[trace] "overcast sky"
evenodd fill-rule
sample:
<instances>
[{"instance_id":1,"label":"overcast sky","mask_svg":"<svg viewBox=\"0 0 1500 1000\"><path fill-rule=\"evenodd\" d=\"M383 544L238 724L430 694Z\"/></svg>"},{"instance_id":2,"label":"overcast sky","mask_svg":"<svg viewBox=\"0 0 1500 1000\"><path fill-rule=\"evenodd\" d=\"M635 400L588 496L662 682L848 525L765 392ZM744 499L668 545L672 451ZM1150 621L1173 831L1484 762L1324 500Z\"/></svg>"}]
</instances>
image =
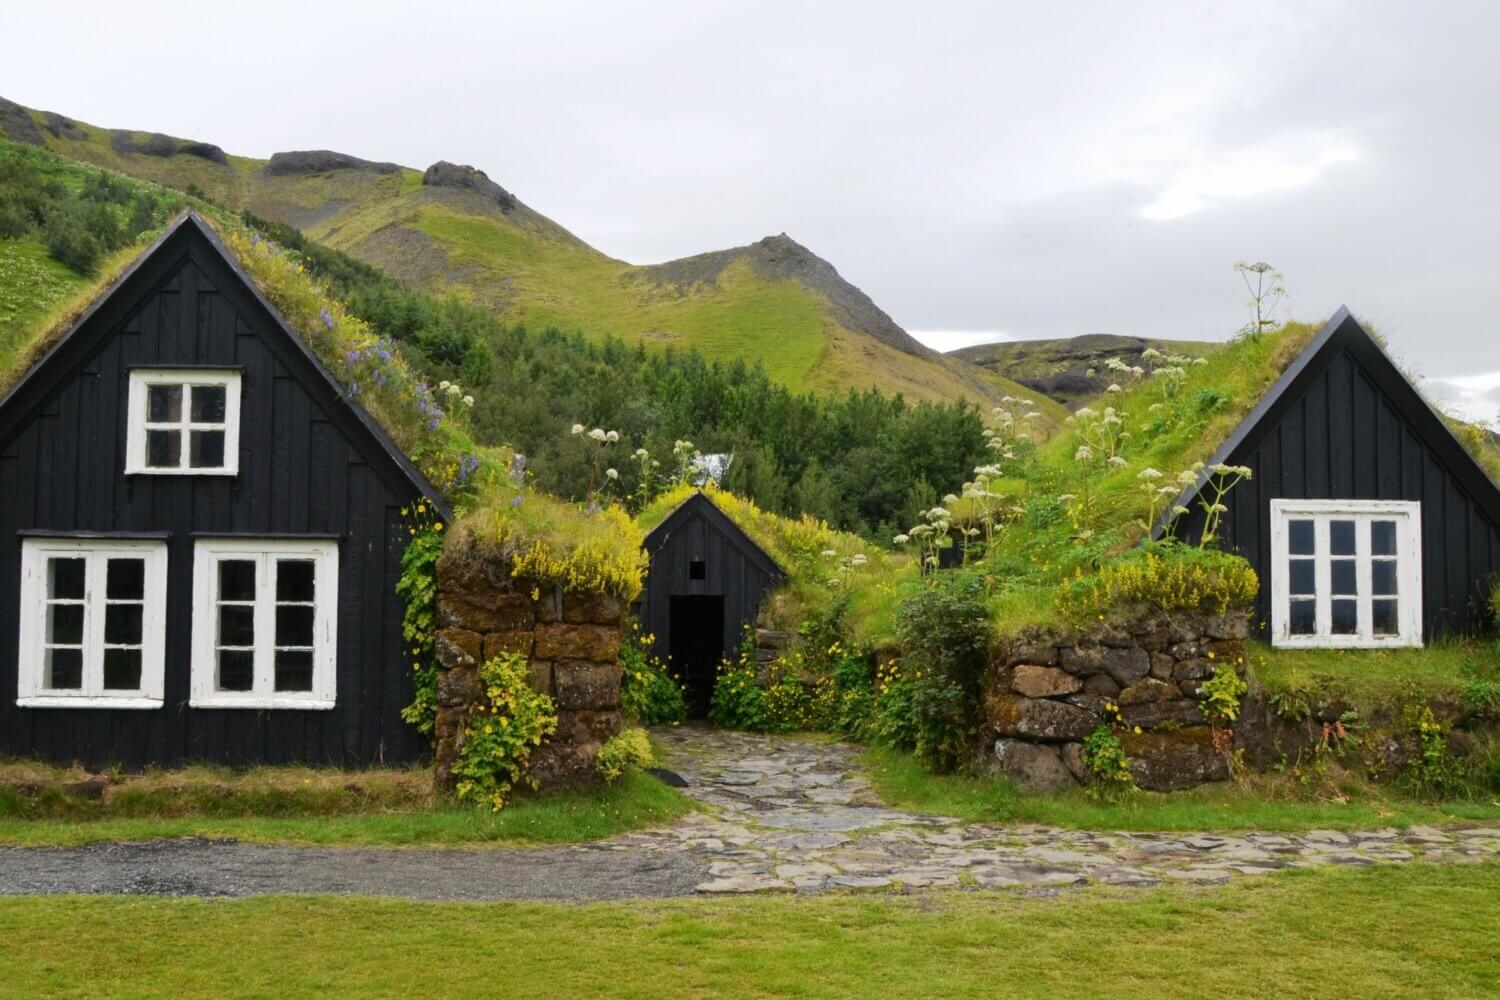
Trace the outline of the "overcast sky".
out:
<instances>
[{"instance_id":1,"label":"overcast sky","mask_svg":"<svg viewBox=\"0 0 1500 1000\"><path fill-rule=\"evenodd\" d=\"M1321 320L1342 301L1386 335L1395 354L1481 417L1500 410L1500 9L1489 3L998 4L613 2L280 4L7 4L0 95L103 125L165 131L260 157L283 149L330 148L421 168L440 158L472 164L606 253L641 264L743 243L783 230L830 261L908 329L935 346L1096 331L1220 340L1245 321L1244 293L1230 267L1237 259L1267 260L1285 272L1292 316Z\"/></svg>"}]
</instances>

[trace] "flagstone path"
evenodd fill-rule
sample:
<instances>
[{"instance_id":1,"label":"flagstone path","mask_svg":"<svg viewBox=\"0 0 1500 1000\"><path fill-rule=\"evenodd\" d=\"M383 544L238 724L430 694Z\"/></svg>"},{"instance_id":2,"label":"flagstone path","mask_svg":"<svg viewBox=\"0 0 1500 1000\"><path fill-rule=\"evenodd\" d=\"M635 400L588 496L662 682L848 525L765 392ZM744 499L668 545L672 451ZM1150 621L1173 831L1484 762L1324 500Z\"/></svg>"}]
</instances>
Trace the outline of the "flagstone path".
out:
<instances>
[{"instance_id":1,"label":"flagstone path","mask_svg":"<svg viewBox=\"0 0 1500 1000\"><path fill-rule=\"evenodd\" d=\"M188 840L66 848L0 848L0 894L63 892L238 896L273 892L367 894L430 899L597 899L857 889L891 891L932 887L1035 887L1043 890L1092 883L1141 887L1171 882L1220 883L1234 877L1316 865L1357 866L1415 860L1453 863L1500 860L1500 827L1374 829L1349 832L1159 834L1065 830L1033 825L982 825L900 811L881 803L857 769L858 749L836 743L685 727L656 733L667 749L667 766L688 781L685 791L707 807L672 825L567 847L496 849L322 848Z\"/></svg>"}]
</instances>

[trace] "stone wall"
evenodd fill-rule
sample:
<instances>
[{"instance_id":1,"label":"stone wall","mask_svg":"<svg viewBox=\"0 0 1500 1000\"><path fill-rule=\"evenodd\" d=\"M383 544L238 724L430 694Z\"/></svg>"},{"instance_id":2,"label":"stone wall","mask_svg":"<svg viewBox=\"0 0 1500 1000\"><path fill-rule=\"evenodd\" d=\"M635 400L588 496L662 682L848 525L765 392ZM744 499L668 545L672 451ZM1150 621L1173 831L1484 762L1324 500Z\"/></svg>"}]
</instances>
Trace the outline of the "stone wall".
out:
<instances>
[{"instance_id":1,"label":"stone wall","mask_svg":"<svg viewBox=\"0 0 1500 1000\"><path fill-rule=\"evenodd\" d=\"M621 731L619 653L626 602L616 597L565 592L561 587L512 577L508 563L464 555L444 555L438 562L436 659L439 667L434 779L440 789L452 789L452 767L463 743L465 723L484 698L478 671L481 663L502 652L520 652L529 658L531 686L553 698L559 719L557 732L532 755L531 772L544 788L593 781L593 760L601 743Z\"/></svg>"},{"instance_id":2,"label":"stone wall","mask_svg":"<svg viewBox=\"0 0 1500 1000\"><path fill-rule=\"evenodd\" d=\"M1030 633L1002 646L986 681L985 713L994 754L989 766L1028 790L1056 792L1088 780L1082 757L1082 741L1113 714L1105 706L1117 706L1122 743L1138 785L1154 790L1176 789L1229 777L1226 757L1216 749L1200 705L1202 683L1224 668L1244 672L1243 642L1248 628L1245 614L1177 616L1144 615L1127 627L1113 627L1086 634Z\"/></svg>"}]
</instances>

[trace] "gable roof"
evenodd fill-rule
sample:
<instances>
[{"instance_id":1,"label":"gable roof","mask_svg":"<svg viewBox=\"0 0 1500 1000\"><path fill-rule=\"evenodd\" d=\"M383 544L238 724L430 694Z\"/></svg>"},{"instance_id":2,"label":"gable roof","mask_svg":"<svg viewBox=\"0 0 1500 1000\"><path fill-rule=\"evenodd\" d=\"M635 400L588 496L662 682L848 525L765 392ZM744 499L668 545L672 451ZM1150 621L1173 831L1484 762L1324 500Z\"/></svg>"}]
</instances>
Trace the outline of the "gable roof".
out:
<instances>
[{"instance_id":1,"label":"gable roof","mask_svg":"<svg viewBox=\"0 0 1500 1000\"><path fill-rule=\"evenodd\" d=\"M189 211L179 218L105 289L0 399L0 443L9 439L35 408L46 399L113 334L130 312L188 259L208 270L226 270L232 281L215 287L249 323L259 319L261 329L279 331L285 343L278 355L303 386L319 396L332 422L378 464L393 483L399 479L432 502L449 520L453 515L442 495L415 466L376 419L346 396L330 371L276 309L215 232L196 212Z\"/></svg>"},{"instance_id":2,"label":"gable roof","mask_svg":"<svg viewBox=\"0 0 1500 1000\"><path fill-rule=\"evenodd\" d=\"M1500 526L1500 488L1457 438L1446 421L1406 377L1378 342L1357 321L1347 307L1342 305L1271 386L1213 454L1194 483L1182 491L1173 504L1187 507L1207 485L1216 464L1239 465L1239 458L1256 448L1264 434L1341 352L1348 352L1361 368L1491 521ZM1170 504L1152 529L1152 538L1159 538L1173 519Z\"/></svg>"},{"instance_id":3,"label":"gable roof","mask_svg":"<svg viewBox=\"0 0 1500 1000\"><path fill-rule=\"evenodd\" d=\"M714 503L706 493L697 490L664 517L661 522L646 535L642 546L652 554L667 544L673 532L679 527L695 517L702 517L728 538L768 575L778 579L786 579L787 575L777 561Z\"/></svg>"}]
</instances>

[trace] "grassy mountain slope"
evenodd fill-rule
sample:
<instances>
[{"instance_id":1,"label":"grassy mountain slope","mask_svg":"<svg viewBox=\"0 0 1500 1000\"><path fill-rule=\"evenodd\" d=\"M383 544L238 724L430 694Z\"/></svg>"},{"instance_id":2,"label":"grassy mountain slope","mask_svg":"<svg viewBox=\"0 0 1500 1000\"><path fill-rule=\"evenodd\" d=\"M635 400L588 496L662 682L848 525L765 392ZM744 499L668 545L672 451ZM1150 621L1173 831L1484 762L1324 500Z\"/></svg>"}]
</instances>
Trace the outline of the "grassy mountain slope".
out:
<instances>
[{"instance_id":1,"label":"grassy mountain slope","mask_svg":"<svg viewBox=\"0 0 1500 1000\"><path fill-rule=\"evenodd\" d=\"M167 186L200 191L214 200L298 227L311 238L362 259L424 290L446 293L495 309L508 321L578 330L596 340L611 335L656 346L693 347L712 359L747 358L762 361L772 377L796 390L838 391L870 385L919 399L969 398L984 406L1021 386L921 346L825 262L783 235L746 246L643 268L609 257L528 206L475 169L440 163L424 172L324 151L276 154L268 161L228 155L217 146L155 134L106 129L0 100L0 135ZM1049 419L1060 417L1060 408L1043 406Z\"/></svg>"},{"instance_id":2,"label":"grassy mountain slope","mask_svg":"<svg viewBox=\"0 0 1500 1000\"><path fill-rule=\"evenodd\" d=\"M948 356L977 366L994 376L1012 380L1073 408L1101 394L1112 380L1105 366L1109 358L1117 358L1128 364L1139 364L1142 352L1152 348L1164 354L1205 356L1223 348L1223 343L1153 339L1105 334L1088 334L1070 338L1012 341L966 347L951 352Z\"/></svg>"}]
</instances>

